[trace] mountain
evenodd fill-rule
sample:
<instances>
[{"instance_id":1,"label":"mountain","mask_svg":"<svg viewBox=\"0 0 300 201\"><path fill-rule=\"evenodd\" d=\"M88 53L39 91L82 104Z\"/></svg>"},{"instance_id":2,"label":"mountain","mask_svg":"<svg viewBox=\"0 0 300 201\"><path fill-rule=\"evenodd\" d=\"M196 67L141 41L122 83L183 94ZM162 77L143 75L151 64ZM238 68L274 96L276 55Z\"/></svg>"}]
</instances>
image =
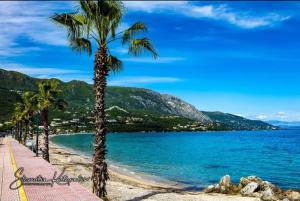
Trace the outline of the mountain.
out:
<instances>
[{"instance_id":1,"label":"mountain","mask_svg":"<svg viewBox=\"0 0 300 201\"><path fill-rule=\"evenodd\" d=\"M164 131L179 130L244 130L275 129L270 125L260 121L255 121L232 115L219 112L202 112L198 110L190 104L176 97L166 94L162 94L148 89L128 87L116 87L108 86L106 93L106 101L107 119L109 130L114 131L145 131L160 130ZM68 103L68 108L62 112L54 110L49 117L53 120L52 126L64 131L70 129L70 131L89 130L93 130L93 118L94 94L92 85L81 81L77 81L63 82L58 80L62 91L62 96ZM37 91L37 83L42 79L33 78L18 72L4 70L0 69L0 123L8 120L13 112L14 104L20 100L20 95L25 91Z\"/></svg>"},{"instance_id":2,"label":"mountain","mask_svg":"<svg viewBox=\"0 0 300 201\"><path fill-rule=\"evenodd\" d=\"M248 130L250 127L252 131L253 130L257 130L272 129L276 129L276 127L271 124L266 123L262 121L256 120L250 120L243 117L227 113L217 112L203 112L203 114L207 115L212 121L218 123L223 126L223 129L226 130Z\"/></svg>"}]
</instances>

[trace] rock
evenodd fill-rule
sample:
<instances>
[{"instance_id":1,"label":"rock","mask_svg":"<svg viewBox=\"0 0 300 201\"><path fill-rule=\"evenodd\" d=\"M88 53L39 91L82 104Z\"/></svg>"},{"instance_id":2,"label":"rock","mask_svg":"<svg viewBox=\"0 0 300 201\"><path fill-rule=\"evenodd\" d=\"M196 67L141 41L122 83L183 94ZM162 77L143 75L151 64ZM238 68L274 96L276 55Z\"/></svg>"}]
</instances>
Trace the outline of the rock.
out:
<instances>
[{"instance_id":1,"label":"rock","mask_svg":"<svg viewBox=\"0 0 300 201\"><path fill-rule=\"evenodd\" d=\"M258 192L255 192L251 194L248 196L254 197L261 198L262 196L263 195Z\"/></svg>"},{"instance_id":2,"label":"rock","mask_svg":"<svg viewBox=\"0 0 300 201\"><path fill-rule=\"evenodd\" d=\"M260 178L256 176L250 176L246 178L248 179L248 180L252 182L255 182L259 184L264 181Z\"/></svg>"},{"instance_id":3,"label":"rock","mask_svg":"<svg viewBox=\"0 0 300 201\"><path fill-rule=\"evenodd\" d=\"M249 195L248 196L255 192L258 188L259 186L259 184L255 182L251 182L245 186L240 192L240 193L245 196Z\"/></svg>"},{"instance_id":4,"label":"rock","mask_svg":"<svg viewBox=\"0 0 300 201\"><path fill-rule=\"evenodd\" d=\"M273 196L262 196L261 199L263 201L278 201L279 199L277 197Z\"/></svg>"},{"instance_id":5,"label":"rock","mask_svg":"<svg viewBox=\"0 0 300 201\"><path fill-rule=\"evenodd\" d=\"M243 177L240 178L240 183L242 186L243 187L249 184L250 182L247 178Z\"/></svg>"},{"instance_id":6,"label":"rock","mask_svg":"<svg viewBox=\"0 0 300 201\"><path fill-rule=\"evenodd\" d=\"M288 199L292 200L293 201L300 201L300 193L292 190L288 190L286 193Z\"/></svg>"},{"instance_id":7,"label":"rock","mask_svg":"<svg viewBox=\"0 0 300 201\"><path fill-rule=\"evenodd\" d=\"M230 176L228 175L226 175L222 177L219 183L220 185L221 186L225 186L223 187L228 188L232 185Z\"/></svg>"},{"instance_id":8,"label":"rock","mask_svg":"<svg viewBox=\"0 0 300 201\"><path fill-rule=\"evenodd\" d=\"M264 181L260 178L255 176L247 176L249 177L244 178L246 177L241 177L240 179L240 183L243 187L248 185L249 183L254 182L258 183L259 184L263 182Z\"/></svg>"},{"instance_id":9,"label":"rock","mask_svg":"<svg viewBox=\"0 0 300 201\"><path fill-rule=\"evenodd\" d=\"M220 193L221 189L220 191L221 188L219 184L214 184L216 185L210 185L203 191L206 193Z\"/></svg>"},{"instance_id":10,"label":"rock","mask_svg":"<svg viewBox=\"0 0 300 201\"><path fill-rule=\"evenodd\" d=\"M228 191L226 187L225 186L221 186L220 188L220 192L224 194L226 194Z\"/></svg>"},{"instance_id":11,"label":"rock","mask_svg":"<svg viewBox=\"0 0 300 201\"><path fill-rule=\"evenodd\" d=\"M260 192L261 193L263 197L270 197L274 196L274 193L272 189L270 188L268 188Z\"/></svg>"},{"instance_id":12,"label":"rock","mask_svg":"<svg viewBox=\"0 0 300 201\"><path fill-rule=\"evenodd\" d=\"M210 193L214 192L215 188L215 185L210 185L203 191L206 193Z\"/></svg>"}]
</instances>

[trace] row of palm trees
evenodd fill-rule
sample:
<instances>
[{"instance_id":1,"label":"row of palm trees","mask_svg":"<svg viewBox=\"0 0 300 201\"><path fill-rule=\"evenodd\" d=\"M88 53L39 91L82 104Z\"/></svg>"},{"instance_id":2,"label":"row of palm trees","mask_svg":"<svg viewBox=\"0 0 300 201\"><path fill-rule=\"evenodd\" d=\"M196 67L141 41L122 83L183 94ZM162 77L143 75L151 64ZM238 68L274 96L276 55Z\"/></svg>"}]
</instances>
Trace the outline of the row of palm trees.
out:
<instances>
[{"instance_id":1,"label":"row of palm trees","mask_svg":"<svg viewBox=\"0 0 300 201\"><path fill-rule=\"evenodd\" d=\"M14 133L14 137L21 143L25 144L29 136L33 141L34 135L34 118L39 118L42 120L43 128L43 143L41 148L42 156L46 161L50 162L49 157L49 120L48 118L49 108L57 108L61 110L65 108L67 104L63 99L59 96L61 92L58 86L58 81L54 80L43 80L38 85L38 92L34 92L30 91L24 92L20 101L16 103L14 112L12 117L12 121L16 128ZM36 133L36 154L38 157L38 133Z\"/></svg>"},{"instance_id":2,"label":"row of palm trees","mask_svg":"<svg viewBox=\"0 0 300 201\"><path fill-rule=\"evenodd\" d=\"M105 160L106 154L106 132L107 130L105 122L105 90L107 86L107 77L110 72L116 72L122 69L122 62L110 52L110 47L119 41L119 45L128 47L128 53L134 56L137 56L144 52L149 52L155 59L158 55L148 38L141 35L147 31L147 28L143 22L137 22L128 28L120 31L122 19L124 12L124 7L122 2L117 0L80 0L78 8L74 12L68 13L56 14L50 17L54 22L67 31L67 38L72 49L78 53L86 52L90 57L95 50L94 59L94 81L95 103L94 113L95 115L95 135L92 178L93 184L93 191L98 197L105 198L107 194L106 189L106 182L109 177L108 175L107 164ZM94 49L92 45L96 46Z\"/></svg>"}]
</instances>

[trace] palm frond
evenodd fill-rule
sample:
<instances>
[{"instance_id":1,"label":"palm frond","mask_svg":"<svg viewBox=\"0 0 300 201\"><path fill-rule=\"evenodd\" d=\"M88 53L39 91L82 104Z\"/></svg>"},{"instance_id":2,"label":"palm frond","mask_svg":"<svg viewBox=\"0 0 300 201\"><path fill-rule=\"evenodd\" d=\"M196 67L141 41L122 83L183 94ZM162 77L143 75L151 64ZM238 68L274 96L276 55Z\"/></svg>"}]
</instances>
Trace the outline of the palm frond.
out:
<instances>
[{"instance_id":1,"label":"palm frond","mask_svg":"<svg viewBox=\"0 0 300 201\"><path fill-rule=\"evenodd\" d=\"M138 56L144 52L147 51L154 57L152 58L157 58L158 56L158 55L155 49L152 45L148 38L142 38L140 39L134 39L130 41L129 49L129 53L133 54L134 56Z\"/></svg>"},{"instance_id":2,"label":"palm frond","mask_svg":"<svg viewBox=\"0 0 300 201\"><path fill-rule=\"evenodd\" d=\"M140 22L137 22L134 24L129 28L124 31L122 38L122 44L124 44L130 41L133 37L134 36L139 33L142 32L146 32L148 31L147 28L144 23Z\"/></svg>"},{"instance_id":3,"label":"palm frond","mask_svg":"<svg viewBox=\"0 0 300 201\"><path fill-rule=\"evenodd\" d=\"M90 56L92 53L92 48L91 43L88 39L84 38L76 38L78 39L70 40L70 45L73 50L79 52L79 53L83 52L87 52Z\"/></svg>"},{"instance_id":4,"label":"palm frond","mask_svg":"<svg viewBox=\"0 0 300 201\"><path fill-rule=\"evenodd\" d=\"M60 14L55 14L52 16L51 17L52 20L59 25L60 25L67 29L68 36L69 40L76 40L74 39L79 38L82 36L83 30L82 25L84 25L84 20L85 22L84 16L82 16L77 13L64 13Z\"/></svg>"},{"instance_id":5,"label":"palm frond","mask_svg":"<svg viewBox=\"0 0 300 201\"><path fill-rule=\"evenodd\" d=\"M117 72L122 70L123 65L122 61L115 57L116 56L110 55L109 55L107 59L109 69L113 71L113 72Z\"/></svg>"},{"instance_id":6,"label":"palm frond","mask_svg":"<svg viewBox=\"0 0 300 201\"><path fill-rule=\"evenodd\" d=\"M60 98L59 95L60 95L62 91L59 88L59 83L57 80L53 79L51 80L47 80L43 81L38 84L39 88L39 93L38 97L39 103L39 107L41 110L48 107L52 106L56 107L56 103L59 98Z\"/></svg>"}]
</instances>

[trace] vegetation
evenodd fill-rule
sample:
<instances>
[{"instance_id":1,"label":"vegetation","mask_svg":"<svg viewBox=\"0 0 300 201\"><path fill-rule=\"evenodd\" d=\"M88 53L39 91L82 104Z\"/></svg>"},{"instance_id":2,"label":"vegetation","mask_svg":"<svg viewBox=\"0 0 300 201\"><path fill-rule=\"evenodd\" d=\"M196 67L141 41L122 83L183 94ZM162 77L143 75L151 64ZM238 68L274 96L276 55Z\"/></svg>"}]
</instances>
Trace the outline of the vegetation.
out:
<instances>
[{"instance_id":1,"label":"vegetation","mask_svg":"<svg viewBox=\"0 0 300 201\"><path fill-rule=\"evenodd\" d=\"M23 95L23 99L25 107L24 109L24 113L26 121L28 125L28 133L30 138L33 139L34 125L33 118L34 120L34 116L37 112L38 110L38 95L33 92L25 92ZM25 132L24 138L24 142L26 142L27 136L27 132Z\"/></svg>"},{"instance_id":2,"label":"vegetation","mask_svg":"<svg viewBox=\"0 0 300 201\"><path fill-rule=\"evenodd\" d=\"M202 112L206 117L211 119L213 123L207 123L184 116L177 112L168 110L170 106L166 100L162 99L162 95L156 92L147 89L124 87L112 87L108 86L106 90L105 102L107 127L109 132L134 131L172 131L217 130L260 130L275 129L276 127L261 121L250 120L239 116L217 112ZM52 133L81 132L94 132L95 125L94 122L94 95L93 86L81 81L73 81L65 83L56 80L61 91L61 97L68 103L68 107L62 111L53 108L49 114L49 122L52 122L50 128ZM8 123L7 121L11 119L14 109L14 105L22 100L22 95L27 91L38 92L38 83L44 80L29 77L20 73L11 72L5 71L0 69L0 83L7 77L15 81L15 85L4 86L0 91L1 98L0 101L0 124ZM116 109L117 107L126 110L128 114ZM21 84L24 90L17 89ZM176 117L176 123L171 119ZM25 79L26 76L26 83L20 81ZM110 108L116 108L113 110L107 110ZM142 119L142 121L136 121L136 119ZM1 77L1 71L2 73L5 77ZM33 87L31 83L36 83ZM196 126L198 124L203 126Z\"/></svg>"},{"instance_id":3,"label":"vegetation","mask_svg":"<svg viewBox=\"0 0 300 201\"><path fill-rule=\"evenodd\" d=\"M44 133L43 140L42 155L45 160L49 162L50 162L49 157L49 108L52 107L62 110L66 107L66 103L63 99L59 98L59 94L62 92L58 89L58 82L55 80L49 80L47 81L43 81L39 83L39 93L37 98L38 102L38 107L41 113L42 120Z\"/></svg>"},{"instance_id":4,"label":"vegetation","mask_svg":"<svg viewBox=\"0 0 300 201\"><path fill-rule=\"evenodd\" d=\"M107 84L106 78L110 71L119 71L122 66L122 62L110 53L109 47L113 42L120 41L122 45L129 45L128 52L136 56L140 54L144 51L148 51L155 57L158 55L147 38L136 38L137 35L147 31L146 26L140 22L135 23L129 28L118 33L117 30L120 26L123 13L123 5L121 1L107 1L101 0L95 1L85 0L87 1L81 0L78 12L58 14L51 16L53 20L67 30L68 34L68 39L70 43L70 47L77 52L87 52L90 56L92 53L92 41L96 43L97 47L95 54L94 67L94 79L95 101L95 106L94 110L95 116L95 136L93 164L93 172L92 176L93 184L93 192L99 197L106 198L106 181L108 178L107 165L105 160L106 150L106 144L105 146L107 128L105 122L105 92Z\"/></svg>"}]
</instances>

